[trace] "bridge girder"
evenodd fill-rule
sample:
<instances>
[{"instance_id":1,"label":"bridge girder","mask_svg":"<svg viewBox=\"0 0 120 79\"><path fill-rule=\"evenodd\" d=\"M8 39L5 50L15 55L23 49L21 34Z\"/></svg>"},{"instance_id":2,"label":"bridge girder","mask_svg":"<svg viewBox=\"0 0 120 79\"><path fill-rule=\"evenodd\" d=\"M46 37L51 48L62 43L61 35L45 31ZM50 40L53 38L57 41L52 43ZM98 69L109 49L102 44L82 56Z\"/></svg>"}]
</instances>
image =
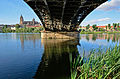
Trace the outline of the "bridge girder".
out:
<instances>
[{"instance_id":1,"label":"bridge girder","mask_svg":"<svg viewBox=\"0 0 120 79\"><path fill-rule=\"evenodd\" d=\"M45 30L56 31L76 31L77 24L78 26L84 19L87 15L100 5L106 1L108 0L23 0L33 9L40 19L45 29Z\"/></svg>"}]
</instances>

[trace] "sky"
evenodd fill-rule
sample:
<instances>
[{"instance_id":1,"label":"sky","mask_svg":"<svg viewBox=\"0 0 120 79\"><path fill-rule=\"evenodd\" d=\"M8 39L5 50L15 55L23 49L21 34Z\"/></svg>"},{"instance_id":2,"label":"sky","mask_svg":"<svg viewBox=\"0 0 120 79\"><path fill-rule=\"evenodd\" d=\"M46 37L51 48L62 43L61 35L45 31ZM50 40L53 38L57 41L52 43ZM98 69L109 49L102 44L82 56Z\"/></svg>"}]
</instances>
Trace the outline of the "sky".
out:
<instances>
[{"instance_id":1,"label":"sky","mask_svg":"<svg viewBox=\"0 0 120 79\"><path fill-rule=\"evenodd\" d=\"M23 15L24 19L24 20L28 20L28 21L33 19L33 18L37 19L35 20L40 22L39 18L37 16L31 8L22 0L0 0L0 24L19 24L21 13Z\"/></svg>"},{"instance_id":2,"label":"sky","mask_svg":"<svg viewBox=\"0 0 120 79\"><path fill-rule=\"evenodd\" d=\"M22 0L0 0L0 24L17 24L19 23L21 14L23 15L25 21L26 20L32 20L34 17L36 20L36 21L40 22L39 18L37 16L33 10ZM105 25L115 23L120 23L120 0L108 0L108 1L104 3L97 8L93 11L84 19L80 25L83 26L85 26L89 24L91 25L96 24L100 26L101 25Z\"/></svg>"}]
</instances>

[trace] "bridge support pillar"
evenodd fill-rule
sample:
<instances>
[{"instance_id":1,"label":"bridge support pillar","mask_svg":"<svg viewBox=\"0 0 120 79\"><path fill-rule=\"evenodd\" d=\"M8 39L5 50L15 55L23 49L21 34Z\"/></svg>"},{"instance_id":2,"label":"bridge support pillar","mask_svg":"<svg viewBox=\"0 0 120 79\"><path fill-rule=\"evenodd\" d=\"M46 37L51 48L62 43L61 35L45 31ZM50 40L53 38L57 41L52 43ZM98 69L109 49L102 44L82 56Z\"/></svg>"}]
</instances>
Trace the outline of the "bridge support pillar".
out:
<instances>
[{"instance_id":1,"label":"bridge support pillar","mask_svg":"<svg viewBox=\"0 0 120 79\"><path fill-rule=\"evenodd\" d=\"M55 32L47 31L45 32L41 32L41 38L44 39L79 39L79 32Z\"/></svg>"}]
</instances>

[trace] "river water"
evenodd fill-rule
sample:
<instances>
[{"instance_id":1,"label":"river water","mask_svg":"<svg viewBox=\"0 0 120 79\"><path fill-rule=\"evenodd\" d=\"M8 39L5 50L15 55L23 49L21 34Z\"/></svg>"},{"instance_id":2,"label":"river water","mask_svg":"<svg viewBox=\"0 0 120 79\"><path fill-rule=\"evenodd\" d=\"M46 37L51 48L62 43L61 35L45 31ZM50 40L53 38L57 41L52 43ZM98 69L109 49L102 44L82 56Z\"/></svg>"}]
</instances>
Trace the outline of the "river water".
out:
<instances>
[{"instance_id":1,"label":"river water","mask_svg":"<svg viewBox=\"0 0 120 79\"><path fill-rule=\"evenodd\" d=\"M116 45L119 45L120 35L120 34L82 34L80 35L80 39L78 40L57 39L47 39L49 40L42 39L40 38L40 34L34 34L30 33L26 34L5 33L0 33L0 79L70 79L70 69L71 69L70 65L73 59L74 58L80 54L82 57L84 51L86 57L92 49L96 49L100 48L103 49L103 53L108 47L112 47Z\"/></svg>"}]
</instances>

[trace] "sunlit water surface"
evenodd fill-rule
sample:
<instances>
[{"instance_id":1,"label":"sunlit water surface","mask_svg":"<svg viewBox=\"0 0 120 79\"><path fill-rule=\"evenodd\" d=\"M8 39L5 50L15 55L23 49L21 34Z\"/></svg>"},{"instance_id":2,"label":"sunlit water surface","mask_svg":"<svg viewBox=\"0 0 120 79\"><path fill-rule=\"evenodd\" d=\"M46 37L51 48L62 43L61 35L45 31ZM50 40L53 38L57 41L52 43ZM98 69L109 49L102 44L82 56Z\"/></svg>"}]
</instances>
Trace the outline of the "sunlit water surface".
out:
<instances>
[{"instance_id":1,"label":"sunlit water surface","mask_svg":"<svg viewBox=\"0 0 120 79\"><path fill-rule=\"evenodd\" d=\"M70 71L71 57L72 59L75 57L80 54L82 56L84 50L86 57L92 49L96 49L100 48L106 50L106 48L116 46L114 45L119 45L119 41L120 39L119 34L96 34L98 35L92 34L84 34L80 35L80 39L78 40L66 40L60 39L56 40L52 39L47 40L43 39L40 38L40 34L18 34L12 33L14 34L6 33L0 33L0 79L42 79L70 79Z\"/></svg>"}]
</instances>

